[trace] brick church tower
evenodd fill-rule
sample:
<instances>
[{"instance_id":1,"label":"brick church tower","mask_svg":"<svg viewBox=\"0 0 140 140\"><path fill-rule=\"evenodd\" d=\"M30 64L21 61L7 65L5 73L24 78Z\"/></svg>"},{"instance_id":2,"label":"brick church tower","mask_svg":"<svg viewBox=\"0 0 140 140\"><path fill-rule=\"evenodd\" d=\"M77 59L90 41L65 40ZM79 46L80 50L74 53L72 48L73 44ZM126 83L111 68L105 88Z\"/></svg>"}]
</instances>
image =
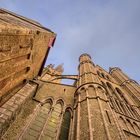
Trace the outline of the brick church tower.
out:
<instances>
[{"instance_id":1,"label":"brick church tower","mask_svg":"<svg viewBox=\"0 0 140 140\"><path fill-rule=\"evenodd\" d=\"M54 66L53 63L44 68L44 65L50 49L53 45L55 40L56 34L34 21L5 10L1 9L0 12L1 21L0 26L1 30L0 35L0 63L1 67L0 72L0 139L5 140L114 140L112 139L121 140L140 140L140 85L135 81L131 79L118 67L110 68L109 72L105 71L104 69L92 62L91 56L88 54L82 54L79 58L78 75L63 75L63 65ZM69 85L61 83L63 79L73 80L73 84Z\"/></svg>"},{"instance_id":2,"label":"brick church tower","mask_svg":"<svg viewBox=\"0 0 140 140\"><path fill-rule=\"evenodd\" d=\"M120 140L121 139L139 139L140 133L140 122L139 124L140 116L139 103L140 87L135 81L130 79L118 68L110 68L110 73L107 72L97 65L96 65L91 61L91 57L87 54L84 54L80 56L79 72L79 76L76 91L74 95L75 97L74 109L75 119L76 125L75 123L75 128L74 139L84 140L85 139L105 139L109 140L116 139Z\"/></svg>"}]
</instances>

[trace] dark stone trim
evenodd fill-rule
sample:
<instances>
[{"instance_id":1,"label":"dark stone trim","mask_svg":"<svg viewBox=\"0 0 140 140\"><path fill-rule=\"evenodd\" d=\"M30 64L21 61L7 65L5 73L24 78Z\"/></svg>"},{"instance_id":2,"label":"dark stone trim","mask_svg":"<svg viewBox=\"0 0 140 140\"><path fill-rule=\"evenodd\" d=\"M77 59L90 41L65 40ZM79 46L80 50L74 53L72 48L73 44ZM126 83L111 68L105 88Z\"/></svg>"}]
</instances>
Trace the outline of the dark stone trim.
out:
<instances>
[{"instance_id":1,"label":"dark stone trim","mask_svg":"<svg viewBox=\"0 0 140 140\"><path fill-rule=\"evenodd\" d=\"M83 61L79 64L78 69L79 71L79 69L82 64L89 63L93 65L94 66L95 66L93 62L89 60L85 60L87 61Z\"/></svg>"},{"instance_id":2,"label":"dark stone trim","mask_svg":"<svg viewBox=\"0 0 140 140\"><path fill-rule=\"evenodd\" d=\"M77 102L76 106L73 108L76 109L78 105L78 103L80 103L87 100L88 99L99 99L105 102L109 102L109 100L105 100L99 96L95 96L97 97L84 97L86 98L82 100Z\"/></svg>"},{"instance_id":3,"label":"dark stone trim","mask_svg":"<svg viewBox=\"0 0 140 140\"><path fill-rule=\"evenodd\" d=\"M86 72L81 75L78 76L81 77L86 74L89 74L98 75L92 72Z\"/></svg>"},{"instance_id":4,"label":"dark stone trim","mask_svg":"<svg viewBox=\"0 0 140 140\"><path fill-rule=\"evenodd\" d=\"M98 83L94 82L87 82L89 83L85 83L78 87L75 92L74 95L76 94L78 90L86 85L92 85L90 84L94 85L98 85L103 87L106 92L107 92L106 88L102 85Z\"/></svg>"}]
</instances>

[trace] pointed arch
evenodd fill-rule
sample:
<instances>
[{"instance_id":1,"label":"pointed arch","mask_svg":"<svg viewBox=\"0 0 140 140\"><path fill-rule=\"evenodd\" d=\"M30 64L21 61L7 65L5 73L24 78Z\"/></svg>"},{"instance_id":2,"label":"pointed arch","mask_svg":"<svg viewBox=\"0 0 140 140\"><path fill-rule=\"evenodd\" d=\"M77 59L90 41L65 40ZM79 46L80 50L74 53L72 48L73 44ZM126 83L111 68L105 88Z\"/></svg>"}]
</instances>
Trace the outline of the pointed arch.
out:
<instances>
[{"instance_id":1,"label":"pointed arch","mask_svg":"<svg viewBox=\"0 0 140 140\"><path fill-rule=\"evenodd\" d=\"M65 112L67 110L69 110L72 116L73 116L73 110L71 105L67 105L65 108Z\"/></svg>"},{"instance_id":2,"label":"pointed arch","mask_svg":"<svg viewBox=\"0 0 140 140\"><path fill-rule=\"evenodd\" d=\"M60 103L63 108L65 105L63 98L59 98L56 100L56 104Z\"/></svg>"},{"instance_id":3,"label":"pointed arch","mask_svg":"<svg viewBox=\"0 0 140 140\"><path fill-rule=\"evenodd\" d=\"M105 75L103 74L105 73L101 73L102 78L106 79Z\"/></svg>"},{"instance_id":4,"label":"pointed arch","mask_svg":"<svg viewBox=\"0 0 140 140\"><path fill-rule=\"evenodd\" d=\"M116 87L115 90L116 94L118 95L120 99L127 103L128 103L127 99L124 97L123 93L120 89Z\"/></svg>"},{"instance_id":5,"label":"pointed arch","mask_svg":"<svg viewBox=\"0 0 140 140\"><path fill-rule=\"evenodd\" d=\"M27 125L25 129L21 135L19 139L34 139L36 136L36 139L39 139L40 138L42 134L41 132L42 132L47 121L51 113L51 109L53 102L51 99L52 98L48 98L43 104L40 104L42 105L38 107L36 111L36 114L33 114L32 119L31 117L31 121L30 119L28 123L27 121Z\"/></svg>"},{"instance_id":6,"label":"pointed arch","mask_svg":"<svg viewBox=\"0 0 140 140\"><path fill-rule=\"evenodd\" d=\"M111 86L113 85L108 82L106 82L106 84L109 90L111 96L112 96L117 99L118 99L117 95L116 94L113 86Z\"/></svg>"},{"instance_id":7,"label":"pointed arch","mask_svg":"<svg viewBox=\"0 0 140 140\"><path fill-rule=\"evenodd\" d=\"M98 71L97 72L98 76L102 77L101 73Z\"/></svg>"},{"instance_id":8,"label":"pointed arch","mask_svg":"<svg viewBox=\"0 0 140 140\"><path fill-rule=\"evenodd\" d=\"M46 103L50 103L52 106L54 104L54 100L53 97L48 97L48 98L42 101L41 105L44 105Z\"/></svg>"},{"instance_id":9,"label":"pointed arch","mask_svg":"<svg viewBox=\"0 0 140 140\"><path fill-rule=\"evenodd\" d=\"M64 113L62 122L61 127L59 138L59 140L68 140L70 135L70 127L71 121L72 111L70 107L69 107L65 109L65 113Z\"/></svg>"},{"instance_id":10,"label":"pointed arch","mask_svg":"<svg viewBox=\"0 0 140 140\"><path fill-rule=\"evenodd\" d=\"M114 92L114 89L112 85L108 82L106 82L106 84L111 92Z\"/></svg>"},{"instance_id":11,"label":"pointed arch","mask_svg":"<svg viewBox=\"0 0 140 140\"><path fill-rule=\"evenodd\" d=\"M45 139L55 139L53 138L57 139L59 132L59 128L61 124L62 114L63 116L62 111L63 113L64 101L62 99L58 99L52 109L52 111L47 123L46 128L45 128L43 133L45 134L40 138Z\"/></svg>"}]
</instances>

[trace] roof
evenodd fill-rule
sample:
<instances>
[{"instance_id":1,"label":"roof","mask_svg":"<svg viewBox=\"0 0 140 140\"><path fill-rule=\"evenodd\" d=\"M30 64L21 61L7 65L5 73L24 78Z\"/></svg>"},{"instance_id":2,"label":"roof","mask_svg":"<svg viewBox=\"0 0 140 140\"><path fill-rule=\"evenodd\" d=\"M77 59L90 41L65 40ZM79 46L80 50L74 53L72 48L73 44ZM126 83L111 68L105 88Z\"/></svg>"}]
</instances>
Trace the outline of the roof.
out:
<instances>
[{"instance_id":1,"label":"roof","mask_svg":"<svg viewBox=\"0 0 140 140\"><path fill-rule=\"evenodd\" d=\"M41 24L34 20L32 20L23 16L19 15L15 13L2 8L0 9L0 13L7 14L8 14L18 19L22 20L22 21L27 23L28 24L33 25L40 28L41 29L47 30L48 31L54 33L54 32L47 28L41 25ZM14 21L13 20L13 22L14 22Z\"/></svg>"}]
</instances>

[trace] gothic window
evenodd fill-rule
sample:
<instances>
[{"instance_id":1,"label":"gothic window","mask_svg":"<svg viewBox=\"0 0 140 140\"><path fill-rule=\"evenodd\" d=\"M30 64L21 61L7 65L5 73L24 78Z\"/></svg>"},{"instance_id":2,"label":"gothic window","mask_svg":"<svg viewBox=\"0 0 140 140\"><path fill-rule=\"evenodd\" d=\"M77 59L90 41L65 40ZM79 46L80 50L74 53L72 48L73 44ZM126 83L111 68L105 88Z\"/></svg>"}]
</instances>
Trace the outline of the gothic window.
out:
<instances>
[{"instance_id":1,"label":"gothic window","mask_svg":"<svg viewBox=\"0 0 140 140\"><path fill-rule=\"evenodd\" d=\"M126 103L127 103L127 101L123 95L122 91L118 88L115 89L117 95L118 95L120 99Z\"/></svg>"},{"instance_id":2,"label":"gothic window","mask_svg":"<svg viewBox=\"0 0 140 140\"><path fill-rule=\"evenodd\" d=\"M109 91L114 98L117 98L116 94L114 93L114 89L112 85L111 84L107 82L108 83L106 83L109 90Z\"/></svg>"},{"instance_id":3,"label":"gothic window","mask_svg":"<svg viewBox=\"0 0 140 140\"><path fill-rule=\"evenodd\" d=\"M121 113L123 113L124 112L120 103L118 100L115 100L117 107L118 111Z\"/></svg>"},{"instance_id":4,"label":"gothic window","mask_svg":"<svg viewBox=\"0 0 140 140\"><path fill-rule=\"evenodd\" d=\"M102 77L101 73L98 71L97 72L98 76Z\"/></svg>"},{"instance_id":5,"label":"gothic window","mask_svg":"<svg viewBox=\"0 0 140 140\"><path fill-rule=\"evenodd\" d=\"M121 107L125 115L130 116L126 107L124 103L122 102L120 102Z\"/></svg>"},{"instance_id":6,"label":"gothic window","mask_svg":"<svg viewBox=\"0 0 140 140\"><path fill-rule=\"evenodd\" d=\"M54 105L54 109L53 109L49 119L46 126L43 131L43 136L42 134L41 140L47 139L47 140L51 139L49 140L54 139L57 137L57 136L59 128L60 122L61 124L62 111L62 107L63 107L61 102L57 102L55 106Z\"/></svg>"},{"instance_id":7,"label":"gothic window","mask_svg":"<svg viewBox=\"0 0 140 140\"><path fill-rule=\"evenodd\" d=\"M106 88L106 84L102 81L101 82L102 84L105 89L108 90ZM105 92L106 95L109 100L109 96L108 92Z\"/></svg>"},{"instance_id":8,"label":"gothic window","mask_svg":"<svg viewBox=\"0 0 140 140\"><path fill-rule=\"evenodd\" d=\"M31 122L28 122L26 130L23 131L23 133L20 138L22 138L24 140L34 139L38 139L40 137L41 133L41 130L42 132L44 126L46 122L48 117L49 117L49 114L52 103L51 103L49 99L47 102L40 107L36 114L33 114L33 118L32 118Z\"/></svg>"},{"instance_id":9,"label":"gothic window","mask_svg":"<svg viewBox=\"0 0 140 140\"><path fill-rule=\"evenodd\" d=\"M61 128L59 139L60 140L68 140L70 128L71 114L69 110L66 110L64 114L62 123Z\"/></svg>"},{"instance_id":10,"label":"gothic window","mask_svg":"<svg viewBox=\"0 0 140 140\"><path fill-rule=\"evenodd\" d=\"M102 72L101 75L103 78L106 78L104 74Z\"/></svg>"},{"instance_id":11,"label":"gothic window","mask_svg":"<svg viewBox=\"0 0 140 140\"><path fill-rule=\"evenodd\" d=\"M114 89L113 88L111 84L107 82L108 83L106 83L110 91L113 92Z\"/></svg>"},{"instance_id":12,"label":"gothic window","mask_svg":"<svg viewBox=\"0 0 140 140\"><path fill-rule=\"evenodd\" d=\"M140 116L136 110L131 106L129 106L132 113L135 117L136 119L140 120Z\"/></svg>"}]
</instances>

